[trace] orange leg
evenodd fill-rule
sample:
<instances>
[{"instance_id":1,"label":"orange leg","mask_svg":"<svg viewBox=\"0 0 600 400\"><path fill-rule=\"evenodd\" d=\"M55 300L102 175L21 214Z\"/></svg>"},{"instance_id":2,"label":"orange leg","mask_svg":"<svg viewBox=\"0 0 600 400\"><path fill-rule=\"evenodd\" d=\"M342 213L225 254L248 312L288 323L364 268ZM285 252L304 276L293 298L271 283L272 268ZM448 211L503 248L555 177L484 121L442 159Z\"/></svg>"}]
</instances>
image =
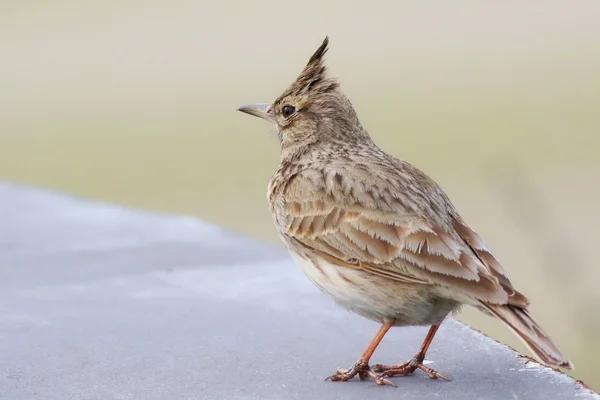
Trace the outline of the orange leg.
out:
<instances>
[{"instance_id":1,"label":"orange leg","mask_svg":"<svg viewBox=\"0 0 600 400\"><path fill-rule=\"evenodd\" d=\"M373 372L369 366L369 361L374 352L389 329L393 326L393 322L386 322L381 327L377 333L354 366L346 370L340 369L334 374L326 378L326 380L337 381L347 381L357 375L362 380L369 376L379 385L386 385L397 386L382 376L379 376Z\"/></svg>"},{"instance_id":2,"label":"orange leg","mask_svg":"<svg viewBox=\"0 0 600 400\"><path fill-rule=\"evenodd\" d=\"M423 371L432 379L440 378L449 381L450 379L444 375L422 364L423 362L427 351L440 325L432 325L418 353L409 361L403 364L389 366L389 365L376 364L372 367L372 371L382 373L378 375L380 378L391 377L397 375L407 375L414 372L417 368Z\"/></svg>"}]
</instances>

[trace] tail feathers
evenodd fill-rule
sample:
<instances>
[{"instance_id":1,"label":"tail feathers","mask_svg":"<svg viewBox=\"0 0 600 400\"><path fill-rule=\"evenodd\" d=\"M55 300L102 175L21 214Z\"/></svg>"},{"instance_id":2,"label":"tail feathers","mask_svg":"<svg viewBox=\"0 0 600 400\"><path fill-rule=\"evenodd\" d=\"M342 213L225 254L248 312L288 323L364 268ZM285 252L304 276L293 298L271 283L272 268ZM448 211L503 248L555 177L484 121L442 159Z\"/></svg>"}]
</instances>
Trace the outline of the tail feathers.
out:
<instances>
[{"instance_id":1,"label":"tail feathers","mask_svg":"<svg viewBox=\"0 0 600 400\"><path fill-rule=\"evenodd\" d=\"M575 366L560 351L541 328L529 315L526 309L510 305L497 305L486 303L482 303L483 308L504 322L527 346L543 363L557 366L572 370Z\"/></svg>"}]
</instances>

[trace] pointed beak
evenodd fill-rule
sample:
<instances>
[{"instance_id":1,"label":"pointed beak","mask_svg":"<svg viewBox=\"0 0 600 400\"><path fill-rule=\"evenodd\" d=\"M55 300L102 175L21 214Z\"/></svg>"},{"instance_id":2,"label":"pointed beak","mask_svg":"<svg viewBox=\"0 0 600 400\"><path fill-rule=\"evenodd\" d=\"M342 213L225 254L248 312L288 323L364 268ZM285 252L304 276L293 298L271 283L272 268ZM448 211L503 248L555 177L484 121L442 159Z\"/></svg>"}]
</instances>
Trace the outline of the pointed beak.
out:
<instances>
[{"instance_id":1,"label":"pointed beak","mask_svg":"<svg viewBox=\"0 0 600 400\"><path fill-rule=\"evenodd\" d=\"M237 110L260 118L267 120L272 123L271 115L268 113L270 104L256 103L258 104L251 104L242 106Z\"/></svg>"}]
</instances>

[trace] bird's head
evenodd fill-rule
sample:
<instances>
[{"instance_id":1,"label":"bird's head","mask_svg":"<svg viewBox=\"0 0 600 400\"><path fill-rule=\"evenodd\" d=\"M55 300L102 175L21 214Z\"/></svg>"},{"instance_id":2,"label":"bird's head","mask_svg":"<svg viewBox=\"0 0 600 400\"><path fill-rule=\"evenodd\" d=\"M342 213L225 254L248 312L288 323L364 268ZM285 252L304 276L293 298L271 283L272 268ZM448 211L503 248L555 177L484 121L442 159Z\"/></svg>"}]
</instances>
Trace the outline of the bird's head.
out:
<instances>
[{"instance_id":1,"label":"bird's head","mask_svg":"<svg viewBox=\"0 0 600 400\"><path fill-rule=\"evenodd\" d=\"M272 104L253 104L242 106L238 110L248 114L262 118L276 125L282 149L313 143L329 138L340 138L347 135L366 134L360 125L356 114L348 99L340 92L338 82L334 79L327 76L323 57L328 49L328 36L321 45L311 57L300 75Z\"/></svg>"}]
</instances>

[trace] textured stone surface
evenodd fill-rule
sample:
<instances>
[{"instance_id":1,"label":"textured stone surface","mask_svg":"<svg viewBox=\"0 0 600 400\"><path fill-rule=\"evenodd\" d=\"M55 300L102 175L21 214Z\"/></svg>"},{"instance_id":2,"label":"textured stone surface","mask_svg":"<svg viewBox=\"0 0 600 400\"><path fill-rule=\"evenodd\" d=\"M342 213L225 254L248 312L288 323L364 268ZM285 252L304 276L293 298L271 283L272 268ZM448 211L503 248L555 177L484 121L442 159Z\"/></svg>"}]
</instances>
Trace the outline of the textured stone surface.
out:
<instances>
[{"instance_id":1,"label":"textured stone surface","mask_svg":"<svg viewBox=\"0 0 600 400\"><path fill-rule=\"evenodd\" d=\"M525 360L506 347L453 320L445 321L427 356L436 362L430 364L453 379L450 383L428 379L421 373L393 379L400 387L378 387L370 381L339 383L322 381L338 367L350 367L377 330L377 325L337 308L305 279L282 249L241 237L195 219L136 211L11 184L0 184L0 399L318 399L402 398L407 399L541 399L598 398L568 376ZM415 354L427 328L398 328L391 330L374 356L374 362L390 363L401 362Z\"/></svg>"}]
</instances>

